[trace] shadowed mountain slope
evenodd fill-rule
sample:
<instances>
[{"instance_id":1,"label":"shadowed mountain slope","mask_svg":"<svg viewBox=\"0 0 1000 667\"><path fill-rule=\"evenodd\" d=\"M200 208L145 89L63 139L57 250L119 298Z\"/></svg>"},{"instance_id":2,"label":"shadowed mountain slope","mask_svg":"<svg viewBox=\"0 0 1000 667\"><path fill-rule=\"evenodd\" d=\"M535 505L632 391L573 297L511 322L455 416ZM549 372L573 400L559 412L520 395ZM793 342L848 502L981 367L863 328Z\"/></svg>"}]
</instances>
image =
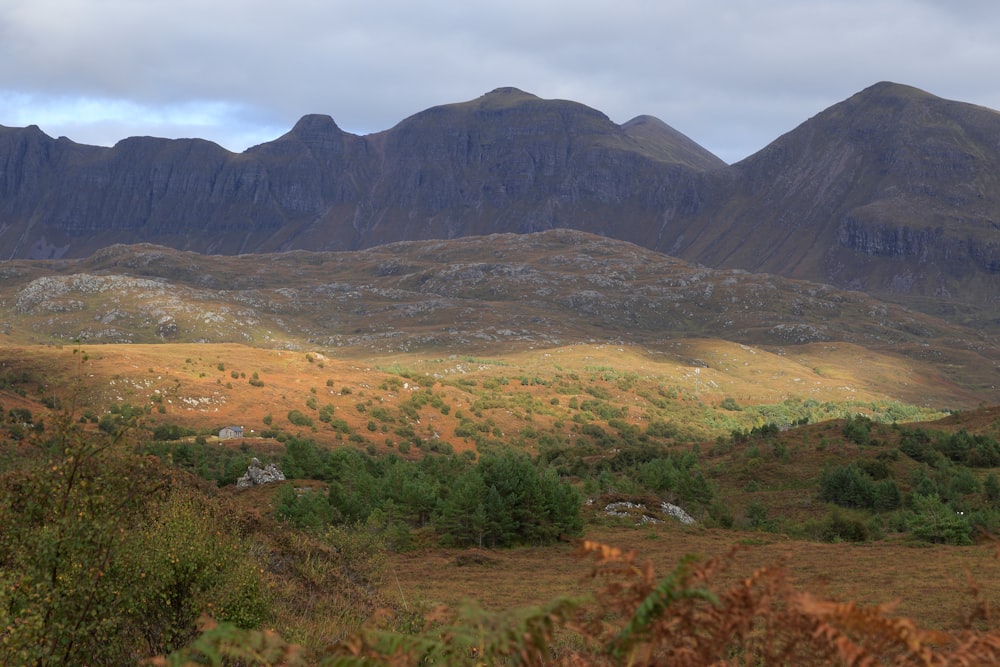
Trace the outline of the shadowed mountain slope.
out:
<instances>
[{"instance_id":1,"label":"shadowed mountain slope","mask_svg":"<svg viewBox=\"0 0 1000 667\"><path fill-rule=\"evenodd\" d=\"M697 172L726 165L663 123L646 119L620 127L598 111L570 101L544 100L512 88L501 88L469 102L434 107L406 119L388 131L363 137L344 133L329 116L306 115L286 135L236 155L203 140L125 139L112 148L83 147L63 138L54 141L36 128L0 128L0 256L8 258L81 257L114 243L148 242L205 253L230 254L298 249L347 250L407 239L446 238L501 231L527 232L556 227L575 227L617 236L638 222L655 219L665 198L690 189Z\"/></svg>"},{"instance_id":2,"label":"shadowed mountain slope","mask_svg":"<svg viewBox=\"0 0 1000 667\"><path fill-rule=\"evenodd\" d=\"M882 82L821 113L751 157L731 167L715 186L720 194L703 198L710 203L696 221L685 222L657 248L713 266L742 268L823 282L899 300L945 315L959 301L992 304L1000 286L1000 113L985 108L941 99L914 88Z\"/></svg>"}]
</instances>

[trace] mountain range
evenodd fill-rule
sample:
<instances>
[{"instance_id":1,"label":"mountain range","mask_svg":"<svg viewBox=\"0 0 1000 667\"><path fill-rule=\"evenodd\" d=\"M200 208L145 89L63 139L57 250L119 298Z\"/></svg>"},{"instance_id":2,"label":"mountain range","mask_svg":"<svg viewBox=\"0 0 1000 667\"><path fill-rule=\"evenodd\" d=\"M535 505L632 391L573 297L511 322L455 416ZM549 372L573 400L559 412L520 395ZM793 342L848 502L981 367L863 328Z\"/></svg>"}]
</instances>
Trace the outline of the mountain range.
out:
<instances>
[{"instance_id":1,"label":"mountain range","mask_svg":"<svg viewBox=\"0 0 1000 667\"><path fill-rule=\"evenodd\" d=\"M859 291L955 322L987 327L1000 321L1000 113L892 83L878 83L816 115L741 162L729 165L655 117L640 116L619 126L601 112L571 101L544 100L514 88L499 88L472 101L429 108L380 133L359 136L342 131L328 115L308 115L281 137L236 154L203 139L126 138L111 148L80 145L64 137L53 139L36 127L0 129L0 259L83 258L114 244L146 243L216 255L313 250L357 250L399 241L444 239L568 228L626 241L707 267L766 273Z\"/></svg>"}]
</instances>

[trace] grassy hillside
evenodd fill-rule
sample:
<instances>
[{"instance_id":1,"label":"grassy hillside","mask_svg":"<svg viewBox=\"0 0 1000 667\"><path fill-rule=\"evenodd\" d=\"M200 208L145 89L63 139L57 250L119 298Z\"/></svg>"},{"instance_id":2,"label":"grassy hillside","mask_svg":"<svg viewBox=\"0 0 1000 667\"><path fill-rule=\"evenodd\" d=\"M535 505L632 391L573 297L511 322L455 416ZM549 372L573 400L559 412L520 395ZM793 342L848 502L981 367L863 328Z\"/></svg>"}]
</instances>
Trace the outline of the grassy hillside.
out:
<instances>
[{"instance_id":1,"label":"grassy hillside","mask_svg":"<svg viewBox=\"0 0 1000 667\"><path fill-rule=\"evenodd\" d=\"M274 350L318 351L331 358L433 358L457 355L484 357L604 342L642 350L682 364L697 364L701 346L712 347L717 339L797 359L832 374L842 363L855 372L864 368L855 358L860 355L875 362L870 368L877 383L896 383L903 400L939 408L1000 401L997 385L998 346L989 331L963 327L828 286L736 271L712 271L617 241L563 229L539 234L491 236L442 242L401 243L356 253L293 253L257 256L209 257L148 246L110 248L87 260L55 262L6 262L0 269L0 331L8 344L139 343L237 343Z\"/></svg>"},{"instance_id":2,"label":"grassy hillside","mask_svg":"<svg viewBox=\"0 0 1000 667\"><path fill-rule=\"evenodd\" d=\"M1000 409L980 408L946 414L933 407L961 401L967 390L915 365L901 384L899 358L845 345L801 346L793 355L722 341L701 339L672 342L668 354L624 345L583 344L484 356L412 354L335 356L318 350L266 350L231 344L44 346L0 348L0 401L5 419L0 460L9 483L51 455L68 413L84 441L114 436L125 462L152 455L159 475L174 476L167 486L192 490L209 516L222 516L257 562L271 599L269 622L286 637L314 648L352 629L379 606L394 607L404 618L424 617L440 602L455 606L468 597L491 609L542 602L558 594L590 591L578 578L588 569L562 545L494 552L467 548L460 537L451 548L432 507L424 520L397 503L388 513L380 498L389 490L385 476L451 468L457 473L510 449L523 452L578 490L582 506L583 536L649 553L661 572L675 567L683 552L722 557L732 544L749 550L732 563L737 578L762 563L785 558L795 584L839 598L880 604L909 593L912 580L921 581L921 598L905 600L899 611L932 628L959 628L958 613L972 604L957 584L965 567L990 579L987 546L921 546L975 542L979 531L1000 528L999 468ZM285 466L295 482L240 491L231 485L253 456ZM859 583L858 573L888 561L909 578L885 572L874 586ZM684 508L698 523L686 528L669 519L658 505L665 500ZM142 512L176 512L175 490ZM219 427L244 425L244 439L217 441ZM927 523L928 515L962 512L961 525ZM353 516L369 529L336 533L338 522ZM309 602L313 585L327 587L328 603ZM301 501L329 495L335 513ZM345 486L347 479L368 480L360 496ZM335 487L343 501L362 504L336 510ZM346 478L337 466L363 466ZM368 573L359 589L354 567ZM370 610L344 616L345 608Z\"/></svg>"},{"instance_id":3,"label":"grassy hillside","mask_svg":"<svg viewBox=\"0 0 1000 667\"><path fill-rule=\"evenodd\" d=\"M667 352L654 353L630 345L582 344L483 357L460 355L428 357L418 354L332 356L329 350L266 350L231 344L0 347L0 377L8 404L73 405L101 416L116 406L129 405L140 408L147 427L174 424L209 435L227 425L243 425L248 435L276 429L301 433L327 446L351 442L385 451L404 443L438 443L462 452L485 440L512 441L532 450L535 437L522 435L525 430L568 437L586 423L608 424L609 414L639 428L658 421L673 423L672 441L690 444L771 422L784 426L806 419L813 422L861 413L883 421L910 421L941 416L944 409L971 404L974 395L930 369L846 344L798 347L793 355L717 340L672 341ZM312 426L296 426L287 419L292 410L311 417ZM462 422L471 422L477 434L463 435ZM399 435L401 427L409 427L413 434ZM320 420L324 407L333 418Z\"/></svg>"}]
</instances>

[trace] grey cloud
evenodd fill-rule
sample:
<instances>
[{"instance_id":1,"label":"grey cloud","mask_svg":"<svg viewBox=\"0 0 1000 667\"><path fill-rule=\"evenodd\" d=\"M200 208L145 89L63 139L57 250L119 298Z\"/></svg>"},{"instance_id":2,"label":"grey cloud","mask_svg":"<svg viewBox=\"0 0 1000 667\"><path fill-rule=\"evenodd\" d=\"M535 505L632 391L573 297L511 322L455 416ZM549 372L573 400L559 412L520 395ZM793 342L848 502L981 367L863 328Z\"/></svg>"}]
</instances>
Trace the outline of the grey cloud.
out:
<instances>
[{"instance_id":1,"label":"grey cloud","mask_svg":"<svg viewBox=\"0 0 1000 667\"><path fill-rule=\"evenodd\" d=\"M193 132L235 150L273 138L305 113L328 113L346 130L362 133L380 131L429 106L470 99L498 86L513 85L543 97L573 99L599 109L619 123L644 112L655 115L729 161L739 160L828 106L877 81L892 80L917 86L939 95L990 106L1000 105L1000 83L994 73L1000 50L993 34L1000 18L1000 4L992 1L868 0L752 2L748 0L511 0L501 3L390 0L366 3L341 0L253 0L96 3L82 0L5 0L0 7L0 99L20 98L70 107L77 98L133 105L138 112L128 119L88 118L44 124L27 118L47 111L41 106L0 109L0 125L39 123L47 132L89 143L112 143L108 135L151 134L188 137ZM209 109L201 117L176 111L199 108Z\"/></svg>"}]
</instances>

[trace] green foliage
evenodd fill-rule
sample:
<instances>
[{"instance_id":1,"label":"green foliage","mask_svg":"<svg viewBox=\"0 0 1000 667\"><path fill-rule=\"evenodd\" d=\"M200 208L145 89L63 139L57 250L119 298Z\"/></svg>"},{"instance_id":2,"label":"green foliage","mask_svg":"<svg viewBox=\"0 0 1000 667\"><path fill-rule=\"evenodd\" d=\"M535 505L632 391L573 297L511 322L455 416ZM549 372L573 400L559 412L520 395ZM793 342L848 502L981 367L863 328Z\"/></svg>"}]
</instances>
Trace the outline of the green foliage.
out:
<instances>
[{"instance_id":1,"label":"green foliage","mask_svg":"<svg viewBox=\"0 0 1000 667\"><path fill-rule=\"evenodd\" d=\"M731 437L734 443L739 444L745 444L751 442L768 441L777 436L780 431L780 427L772 421L762 425L756 426L749 430L735 430L731 433Z\"/></svg>"},{"instance_id":2,"label":"green foliage","mask_svg":"<svg viewBox=\"0 0 1000 667\"><path fill-rule=\"evenodd\" d=\"M913 515L909 522L909 526L914 536L927 542L961 545L971 544L971 526L968 519L964 514L957 512L948 504L942 501L937 494L926 495L916 494L913 497Z\"/></svg>"},{"instance_id":3,"label":"green foliage","mask_svg":"<svg viewBox=\"0 0 1000 667\"><path fill-rule=\"evenodd\" d=\"M749 528L757 530L766 530L771 528L771 522L768 516L770 510L765 503L759 498L753 498L744 511L744 514Z\"/></svg>"},{"instance_id":4,"label":"green foliage","mask_svg":"<svg viewBox=\"0 0 1000 667\"><path fill-rule=\"evenodd\" d=\"M239 449L207 445L204 436L198 435L193 444L187 442L157 441L142 443L138 448L139 452L153 455L181 469L195 474L204 479L216 482L220 486L233 484L246 470L253 453L245 444Z\"/></svg>"},{"instance_id":5,"label":"green foliage","mask_svg":"<svg viewBox=\"0 0 1000 667\"><path fill-rule=\"evenodd\" d=\"M383 527L395 549L405 542L409 527L424 526L432 520L441 538L451 543L502 546L525 543L545 544L564 534L578 534L582 528L581 500L573 487L559 479L553 470L543 470L526 458L510 452L485 456L475 465L466 457L456 457L449 452L437 457L425 456L419 463L392 457L374 458L352 450L325 450L306 439L289 438L281 467L289 478L311 477L329 482L328 494L295 495L283 488L277 497L278 515L299 525L350 524L371 521ZM330 513L318 505L321 497L329 503Z\"/></svg>"},{"instance_id":6,"label":"green foliage","mask_svg":"<svg viewBox=\"0 0 1000 667\"><path fill-rule=\"evenodd\" d=\"M113 436L126 429L135 426L139 417L144 414L144 409L140 407L127 404L115 404L111 405L108 413L101 416L98 422L99 429L104 432Z\"/></svg>"},{"instance_id":7,"label":"green foliage","mask_svg":"<svg viewBox=\"0 0 1000 667\"><path fill-rule=\"evenodd\" d=\"M286 441L286 449L281 461L281 468L287 479L305 479L309 478L318 479L323 478L324 469L329 459L329 453L319 448L312 440L291 436Z\"/></svg>"},{"instance_id":8,"label":"green foliage","mask_svg":"<svg viewBox=\"0 0 1000 667\"><path fill-rule=\"evenodd\" d=\"M321 422L326 423L332 423L334 416L335 411L335 407L330 403L326 403L319 411L318 417Z\"/></svg>"},{"instance_id":9,"label":"green foliage","mask_svg":"<svg viewBox=\"0 0 1000 667\"><path fill-rule=\"evenodd\" d=\"M496 547L518 544L546 544L556 540L561 535L577 535L582 531L581 502L575 488L561 481L552 471L541 471L528 459L510 451L499 455L484 456L478 465L465 471L448 488L448 495L442 499L435 511L435 525L445 540L453 544Z\"/></svg>"},{"instance_id":10,"label":"green foliage","mask_svg":"<svg viewBox=\"0 0 1000 667\"><path fill-rule=\"evenodd\" d=\"M882 510L890 510L899 506L901 496L895 481L891 479L882 479L876 482L858 463L851 463L846 465L826 466L820 477L820 499L846 507Z\"/></svg>"},{"instance_id":11,"label":"green foliage","mask_svg":"<svg viewBox=\"0 0 1000 667\"><path fill-rule=\"evenodd\" d=\"M584 411L590 412L604 421L609 421L617 419L623 419L627 416L626 409L601 400L593 399L589 399L581 402L579 408Z\"/></svg>"},{"instance_id":12,"label":"green foliage","mask_svg":"<svg viewBox=\"0 0 1000 667\"><path fill-rule=\"evenodd\" d=\"M971 467L1000 467L1000 442L987 434L970 434L965 429L952 433L932 433L923 429L911 428L903 431L900 438L900 450L918 462L926 463L933 466L940 466L942 458Z\"/></svg>"},{"instance_id":13,"label":"green foliage","mask_svg":"<svg viewBox=\"0 0 1000 667\"><path fill-rule=\"evenodd\" d=\"M334 513L328 498L317 490L309 488L298 490L290 483L285 483L280 486L274 500L275 506L275 515L281 520L286 521L297 528L317 530L325 527L331 523L334 517Z\"/></svg>"},{"instance_id":14,"label":"green foliage","mask_svg":"<svg viewBox=\"0 0 1000 667\"><path fill-rule=\"evenodd\" d=\"M298 647L291 645L275 632L241 628L231 623L217 623L213 621L206 624L201 633L188 645L165 656L159 656L149 663L161 667L191 667L195 665L209 665L213 667L223 667L228 665L257 666L305 667L307 663Z\"/></svg>"},{"instance_id":15,"label":"green foliage","mask_svg":"<svg viewBox=\"0 0 1000 667\"><path fill-rule=\"evenodd\" d=\"M731 397L726 397L720 402L719 406L720 408L731 411L739 411L742 409L736 401L736 400Z\"/></svg>"},{"instance_id":16,"label":"green foliage","mask_svg":"<svg viewBox=\"0 0 1000 667\"><path fill-rule=\"evenodd\" d=\"M848 440L858 445L866 445L870 443L871 439L871 429L873 424L872 420L862 415L855 415L847 418L844 423L842 430L843 436Z\"/></svg>"},{"instance_id":17,"label":"green foliage","mask_svg":"<svg viewBox=\"0 0 1000 667\"><path fill-rule=\"evenodd\" d=\"M988 435L982 434L972 435L963 429L954 433L942 435L934 440L933 448L952 461L973 467L995 467L1000 466L1000 442Z\"/></svg>"},{"instance_id":18,"label":"green foliage","mask_svg":"<svg viewBox=\"0 0 1000 667\"><path fill-rule=\"evenodd\" d=\"M118 439L80 432L69 416L63 416L48 448L52 458L0 477L0 573L0 665L134 664L144 657L176 648L195 635L197 617L206 612L250 627L262 623L269 608L247 549L219 513L206 504L205 496L174 487L169 474L151 459L124 453Z\"/></svg>"},{"instance_id":19,"label":"green foliage","mask_svg":"<svg viewBox=\"0 0 1000 667\"><path fill-rule=\"evenodd\" d=\"M903 429L900 433L899 450L914 460L931 465L936 465L941 458L940 454L931 444L931 439L929 434L925 430L919 429Z\"/></svg>"},{"instance_id":20,"label":"green foliage","mask_svg":"<svg viewBox=\"0 0 1000 667\"><path fill-rule=\"evenodd\" d=\"M842 541L853 542L864 542L869 540L871 536L868 526L858 518L845 515L835 509L824 521L820 528L820 538L827 542L838 542Z\"/></svg>"},{"instance_id":21,"label":"green foliage","mask_svg":"<svg viewBox=\"0 0 1000 667\"><path fill-rule=\"evenodd\" d=\"M713 492L708 482L697 466L697 458L689 454L670 454L639 463L627 471L627 476L637 481L646 489L663 496L668 492L685 501L706 506L712 501Z\"/></svg>"},{"instance_id":22,"label":"green foliage","mask_svg":"<svg viewBox=\"0 0 1000 667\"><path fill-rule=\"evenodd\" d=\"M152 438L155 440L165 441L172 440L179 440L182 438L195 435L195 431L175 424L160 424L155 426L152 432Z\"/></svg>"},{"instance_id":23,"label":"green foliage","mask_svg":"<svg viewBox=\"0 0 1000 667\"><path fill-rule=\"evenodd\" d=\"M202 496L175 490L166 502L155 509L147 523L129 533L111 573L114 580L136 582L123 598L126 624L145 628L150 651L181 647L193 638L197 619L204 614L247 628L258 627L267 619L269 606L257 574L258 566L249 555L249 547L232 532L220 529L226 518L205 504Z\"/></svg>"},{"instance_id":24,"label":"green foliage","mask_svg":"<svg viewBox=\"0 0 1000 667\"><path fill-rule=\"evenodd\" d=\"M313 419L296 409L292 409L287 414L288 421L294 425L302 427L313 427Z\"/></svg>"},{"instance_id":25,"label":"green foliage","mask_svg":"<svg viewBox=\"0 0 1000 667\"><path fill-rule=\"evenodd\" d=\"M983 491L988 501L992 503L997 503L1000 499L1000 479L994 472L990 472L984 480L983 485Z\"/></svg>"},{"instance_id":26,"label":"green foliage","mask_svg":"<svg viewBox=\"0 0 1000 667\"><path fill-rule=\"evenodd\" d=\"M584 388L585 392L600 400L609 401L612 397L610 392L603 386L595 384L591 384Z\"/></svg>"}]
</instances>

